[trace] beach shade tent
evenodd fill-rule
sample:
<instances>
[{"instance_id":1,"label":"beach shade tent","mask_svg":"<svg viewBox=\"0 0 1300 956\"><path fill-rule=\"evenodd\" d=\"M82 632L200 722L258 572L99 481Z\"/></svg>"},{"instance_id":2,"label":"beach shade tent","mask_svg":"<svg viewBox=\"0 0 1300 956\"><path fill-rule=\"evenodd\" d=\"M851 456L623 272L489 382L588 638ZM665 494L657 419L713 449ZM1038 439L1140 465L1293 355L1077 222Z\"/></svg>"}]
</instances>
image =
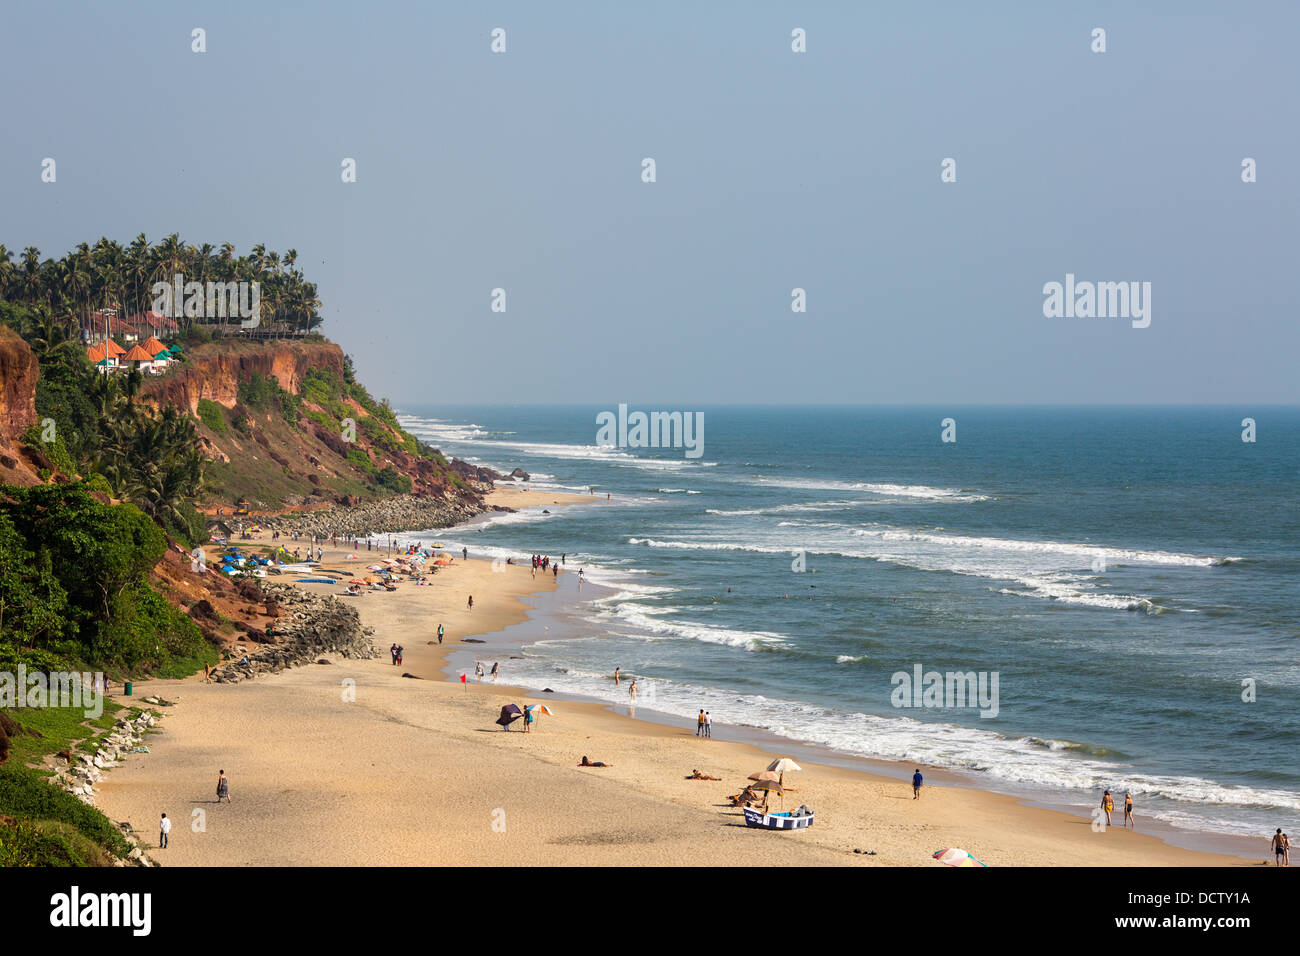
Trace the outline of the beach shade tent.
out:
<instances>
[{"instance_id":1,"label":"beach shade tent","mask_svg":"<svg viewBox=\"0 0 1300 956\"><path fill-rule=\"evenodd\" d=\"M968 851L958 848L948 848L932 853L933 858L946 865L954 867L987 867L987 865L972 856Z\"/></svg>"},{"instance_id":2,"label":"beach shade tent","mask_svg":"<svg viewBox=\"0 0 1300 956\"><path fill-rule=\"evenodd\" d=\"M780 782L777 774L767 770L763 770L750 775L747 779L760 782L775 782L779 784Z\"/></svg>"},{"instance_id":3,"label":"beach shade tent","mask_svg":"<svg viewBox=\"0 0 1300 956\"><path fill-rule=\"evenodd\" d=\"M785 772L798 771L802 769L796 762L789 758L785 757L781 757L774 760L767 768L767 770L778 774L778 781L783 783L783 776Z\"/></svg>"},{"instance_id":4,"label":"beach shade tent","mask_svg":"<svg viewBox=\"0 0 1300 956\"><path fill-rule=\"evenodd\" d=\"M774 793L783 797L784 791L782 787L779 783L768 780L755 782L750 788L754 791L764 793L763 807L766 808L770 795Z\"/></svg>"},{"instance_id":5,"label":"beach shade tent","mask_svg":"<svg viewBox=\"0 0 1300 956\"><path fill-rule=\"evenodd\" d=\"M508 730L510 724L514 721L523 716L522 712L518 706L514 704L509 704L503 706L496 722L501 725L503 729Z\"/></svg>"},{"instance_id":6,"label":"beach shade tent","mask_svg":"<svg viewBox=\"0 0 1300 956\"><path fill-rule=\"evenodd\" d=\"M525 706L525 710L529 712L536 711L538 715L554 716L547 706L543 704L533 704Z\"/></svg>"}]
</instances>

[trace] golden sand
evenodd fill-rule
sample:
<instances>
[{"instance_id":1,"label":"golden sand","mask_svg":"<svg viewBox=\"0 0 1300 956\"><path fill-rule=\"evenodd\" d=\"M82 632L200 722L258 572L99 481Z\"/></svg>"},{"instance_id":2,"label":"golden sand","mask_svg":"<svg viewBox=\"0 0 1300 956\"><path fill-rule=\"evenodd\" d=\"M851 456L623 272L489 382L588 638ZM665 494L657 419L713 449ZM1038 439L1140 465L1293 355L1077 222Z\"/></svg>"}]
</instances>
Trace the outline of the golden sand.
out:
<instances>
[{"instance_id":1,"label":"golden sand","mask_svg":"<svg viewBox=\"0 0 1300 956\"><path fill-rule=\"evenodd\" d=\"M913 800L905 768L897 779L801 761L789 805L807 801L817 812L814 827L791 834L752 830L724 799L774 756L752 746L613 713L605 705L564 701L492 684L454 684L441 678L443 656L466 636L494 632L526 618L522 595L555 588L554 578L517 565L493 572L490 562L458 560L423 586L353 598L365 624L375 627L379 659L308 665L234 685L205 684L200 678L136 684L137 692L174 700L149 748L106 775L96 803L115 821L129 821L150 842L162 811L175 820L169 848L152 853L164 865L372 865L429 864L510 865L935 865L929 854L944 847L961 846L990 865L1256 865L1256 861L1175 848L1149 835L1115 828L1095 833L1083 817L1023 805L1012 797L956 786L927 786L921 800ZM494 722L503 703L543 700L556 714L541 718L532 733L504 732ZM230 778L232 803L214 803L218 769ZM385 650L395 641L405 646L403 667L393 667ZM576 765L584 754L613 766L583 770ZM722 782L684 780L696 768ZM432 644L439 621L446 626L446 645Z\"/></svg>"}]
</instances>

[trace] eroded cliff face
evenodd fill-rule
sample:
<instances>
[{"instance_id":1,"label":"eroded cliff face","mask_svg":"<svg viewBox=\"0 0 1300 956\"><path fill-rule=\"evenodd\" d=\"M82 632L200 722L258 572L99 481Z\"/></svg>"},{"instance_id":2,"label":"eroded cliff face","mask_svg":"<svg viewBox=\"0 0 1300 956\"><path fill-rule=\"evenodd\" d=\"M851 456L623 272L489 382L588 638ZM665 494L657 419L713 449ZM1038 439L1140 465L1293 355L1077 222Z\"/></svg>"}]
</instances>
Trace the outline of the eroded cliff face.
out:
<instances>
[{"instance_id":1,"label":"eroded cliff face","mask_svg":"<svg viewBox=\"0 0 1300 956\"><path fill-rule=\"evenodd\" d=\"M17 440L26 428L36 422L35 391L39 375L38 361L28 346L16 333L4 326L0 326L0 483L27 485L34 484L39 480L30 463L19 450Z\"/></svg>"},{"instance_id":2,"label":"eroded cliff face","mask_svg":"<svg viewBox=\"0 0 1300 956\"><path fill-rule=\"evenodd\" d=\"M322 368L342 378L345 354L338 345L329 342L313 343L286 341L269 344L255 344L230 340L201 346L192 351L187 367L158 380L148 381L143 390L144 399L160 405L172 405L196 413L199 400L205 398L229 408L236 404L239 382L248 380L254 372L276 379L282 388L296 395L300 393L303 379L310 368Z\"/></svg>"}]
</instances>

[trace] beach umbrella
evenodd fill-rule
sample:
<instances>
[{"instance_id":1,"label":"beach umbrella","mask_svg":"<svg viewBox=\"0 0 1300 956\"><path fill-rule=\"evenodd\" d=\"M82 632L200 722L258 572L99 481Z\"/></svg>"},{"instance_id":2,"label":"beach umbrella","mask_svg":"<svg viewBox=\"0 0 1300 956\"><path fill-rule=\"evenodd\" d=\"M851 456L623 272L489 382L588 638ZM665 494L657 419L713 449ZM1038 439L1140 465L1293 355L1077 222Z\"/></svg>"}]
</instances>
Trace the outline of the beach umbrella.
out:
<instances>
[{"instance_id":1,"label":"beach umbrella","mask_svg":"<svg viewBox=\"0 0 1300 956\"><path fill-rule=\"evenodd\" d=\"M513 721L518 719L522 716L522 712L518 706L514 704L503 705L501 709L500 715L496 722L501 725L506 730Z\"/></svg>"},{"instance_id":2,"label":"beach umbrella","mask_svg":"<svg viewBox=\"0 0 1300 956\"><path fill-rule=\"evenodd\" d=\"M968 851L958 848L948 848L932 853L933 858L946 865L956 867L987 867L987 865L972 856Z\"/></svg>"},{"instance_id":3,"label":"beach umbrella","mask_svg":"<svg viewBox=\"0 0 1300 956\"><path fill-rule=\"evenodd\" d=\"M783 783L783 776L785 772L796 771L802 770L796 762L789 758L785 757L781 757L774 760L766 769L775 772L779 775L778 780Z\"/></svg>"},{"instance_id":4,"label":"beach umbrella","mask_svg":"<svg viewBox=\"0 0 1300 956\"><path fill-rule=\"evenodd\" d=\"M775 782L780 783L779 779L777 774L767 770L763 770L749 775L748 779L761 782Z\"/></svg>"}]
</instances>

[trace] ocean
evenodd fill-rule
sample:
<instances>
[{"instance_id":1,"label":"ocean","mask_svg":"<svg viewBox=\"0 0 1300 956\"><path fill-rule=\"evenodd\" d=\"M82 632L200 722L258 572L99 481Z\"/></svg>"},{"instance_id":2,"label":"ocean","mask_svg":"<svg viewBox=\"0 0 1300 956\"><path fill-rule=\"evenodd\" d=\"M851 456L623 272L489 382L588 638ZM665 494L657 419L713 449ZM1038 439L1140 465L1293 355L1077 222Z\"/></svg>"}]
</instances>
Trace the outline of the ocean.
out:
<instances>
[{"instance_id":1,"label":"ocean","mask_svg":"<svg viewBox=\"0 0 1300 956\"><path fill-rule=\"evenodd\" d=\"M638 679L642 705L693 722L696 713L856 756L951 769L981 785L1088 812L1104 789L1133 792L1140 815L1186 830L1260 836L1300 824L1300 686L1296 477L1300 459L1300 409L1289 408L1163 407L1122 408L704 407L703 455L688 459L683 449L597 447L597 414L617 407L412 406L400 414L403 426L449 455L502 470L525 469L529 488L614 495L612 504L494 514L474 527L404 536L445 541L484 557L568 554L565 566L610 589L559 632L529 643L509 666L510 683L613 700L613 668ZM985 706L949 685L949 672L984 680ZM936 671L942 686L928 698L908 687L920 668L923 686ZM953 418L956 441L943 442L941 421ZM1244 418L1255 420L1256 441L1242 441Z\"/></svg>"}]
</instances>

